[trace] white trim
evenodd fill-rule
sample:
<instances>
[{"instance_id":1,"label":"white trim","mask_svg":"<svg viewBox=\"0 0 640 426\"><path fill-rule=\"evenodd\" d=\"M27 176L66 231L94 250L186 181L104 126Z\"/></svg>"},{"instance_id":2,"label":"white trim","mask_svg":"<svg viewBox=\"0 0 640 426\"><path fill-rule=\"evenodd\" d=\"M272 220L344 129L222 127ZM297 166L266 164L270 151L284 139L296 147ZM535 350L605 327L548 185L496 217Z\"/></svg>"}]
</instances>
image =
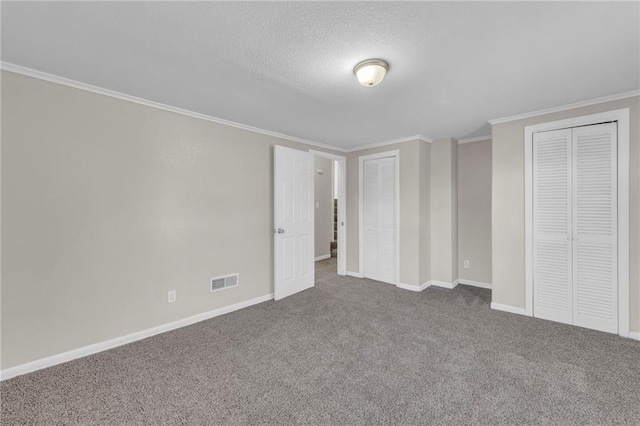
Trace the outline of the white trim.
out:
<instances>
[{"instance_id":1,"label":"white trim","mask_svg":"<svg viewBox=\"0 0 640 426\"><path fill-rule=\"evenodd\" d=\"M533 316L533 236L532 197L533 191L532 160L533 134L539 132L596 124L604 122L614 121L618 122L618 319L618 334L624 337L629 335L629 306L630 302L629 285L629 211L629 108L610 111L533 125L524 127L525 197L525 305L526 315Z\"/></svg>"},{"instance_id":2,"label":"white trim","mask_svg":"<svg viewBox=\"0 0 640 426\"><path fill-rule=\"evenodd\" d=\"M528 134L527 127L525 127L524 146L524 172L525 194L524 205L525 203L525 299L525 315L529 316L533 316L533 215L533 134Z\"/></svg>"},{"instance_id":3,"label":"white trim","mask_svg":"<svg viewBox=\"0 0 640 426\"><path fill-rule=\"evenodd\" d=\"M487 289L492 289L492 284L490 283L478 282L478 281L463 279L459 279L459 284L470 286Z\"/></svg>"},{"instance_id":4,"label":"white trim","mask_svg":"<svg viewBox=\"0 0 640 426\"><path fill-rule=\"evenodd\" d=\"M348 276L358 278L363 278L363 274L356 272L351 271L347 271L346 274Z\"/></svg>"},{"instance_id":5,"label":"white trim","mask_svg":"<svg viewBox=\"0 0 640 426\"><path fill-rule=\"evenodd\" d=\"M492 125L528 118L554 113L577 108L588 106L601 103L614 101L628 98L636 96L640 96L640 90L634 90L593 99L560 106L511 116L489 120L488 122Z\"/></svg>"},{"instance_id":6,"label":"white trim","mask_svg":"<svg viewBox=\"0 0 640 426\"><path fill-rule=\"evenodd\" d=\"M315 262L322 261L320 260L325 260L331 258L331 254L327 254L323 255L320 256L316 257L315 258Z\"/></svg>"},{"instance_id":7,"label":"white trim","mask_svg":"<svg viewBox=\"0 0 640 426\"><path fill-rule=\"evenodd\" d=\"M640 341L640 332L629 332L628 337L629 338L631 339Z\"/></svg>"},{"instance_id":8,"label":"white trim","mask_svg":"<svg viewBox=\"0 0 640 426\"><path fill-rule=\"evenodd\" d=\"M175 113L244 130L269 136L301 143L326 149L342 152L350 152L347 149L320 143L252 126L184 109L129 95L101 87L88 84L6 62L0 62L0 69L11 72L54 83L114 98Z\"/></svg>"},{"instance_id":9,"label":"white trim","mask_svg":"<svg viewBox=\"0 0 640 426\"><path fill-rule=\"evenodd\" d=\"M484 135L486 136L482 136L458 140L458 144L462 144L469 143L491 140L492 136L490 135Z\"/></svg>"},{"instance_id":10,"label":"white trim","mask_svg":"<svg viewBox=\"0 0 640 426\"><path fill-rule=\"evenodd\" d=\"M349 152L354 152L359 151L391 145L407 142L418 140L423 141L428 143L432 143L433 141L432 139L419 135L412 136L401 138L375 143L357 146L349 150Z\"/></svg>"},{"instance_id":11,"label":"white trim","mask_svg":"<svg viewBox=\"0 0 640 426\"><path fill-rule=\"evenodd\" d=\"M431 286L442 287L442 288L453 289L460 283L460 280L456 280L452 282L439 281L435 280L430 280Z\"/></svg>"},{"instance_id":12,"label":"white trim","mask_svg":"<svg viewBox=\"0 0 640 426\"><path fill-rule=\"evenodd\" d=\"M347 164L345 156L337 155L315 150L308 150L315 156L328 159L339 162L339 174L338 178L339 182L338 195L338 223L343 225L338 227L337 256L337 274L343 276L347 274L346 268L347 250L347 228L348 224L347 219L347 187L346 183L347 171Z\"/></svg>"},{"instance_id":13,"label":"white trim","mask_svg":"<svg viewBox=\"0 0 640 426\"><path fill-rule=\"evenodd\" d=\"M396 204L395 233L395 245L396 255L394 284L399 283L400 244L400 167L400 150L391 150L383 152L359 156L358 159L358 190L359 212L359 271L363 275L364 267L363 251L364 245L364 237L363 233L364 223L364 213L363 209L364 199L363 189L364 171L364 161L386 158L395 158L395 200Z\"/></svg>"},{"instance_id":14,"label":"white trim","mask_svg":"<svg viewBox=\"0 0 640 426\"><path fill-rule=\"evenodd\" d=\"M176 321L105 341L93 344L44 358L9 368L0 371L0 380L4 380L70 361L127 344L166 332L187 326L248 307L268 301L273 299L273 294L269 294L192 316Z\"/></svg>"},{"instance_id":15,"label":"white trim","mask_svg":"<svg viewBox=\"0 0 640 426\"><path fill-rule=\"evenodd\" d=\"M420 292L429 287L433 283L431 281L418 285L400 283L396 284L397 287L403 289L412 291L416 292Z\"/></svg>"},{"instance_id":16,"label":"white trim","mask_svg":"<svg viewBox=\"0 0 640 426\"><path fill-rule=\"evenodd\" d=\"M490 309L507 312L520 315L527 315L524 308L521 308L492 302L490 306L492 308Z\"/></svg>"}]
</instances>

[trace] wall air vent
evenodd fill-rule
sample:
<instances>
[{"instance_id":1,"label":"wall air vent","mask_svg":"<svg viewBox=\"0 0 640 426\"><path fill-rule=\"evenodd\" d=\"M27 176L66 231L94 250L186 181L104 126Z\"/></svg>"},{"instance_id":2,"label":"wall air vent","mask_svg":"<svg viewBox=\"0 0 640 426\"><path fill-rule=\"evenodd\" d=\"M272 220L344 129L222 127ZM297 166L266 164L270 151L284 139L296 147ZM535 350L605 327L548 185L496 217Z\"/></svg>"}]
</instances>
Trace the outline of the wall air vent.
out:
<instances>
[{"instance_id":1,"label":"wall air vent","mask_svg":"<svg viewBox=\"0 0 640 426\"><path fill-rule=\"evenodd\" d=\"M210 291L213 292L219 290L227 289L228 288L237 287L239 283L239 273L231 274L230 275L213 278L211 278L210 283Z\"/></svg>"}]
</instances>

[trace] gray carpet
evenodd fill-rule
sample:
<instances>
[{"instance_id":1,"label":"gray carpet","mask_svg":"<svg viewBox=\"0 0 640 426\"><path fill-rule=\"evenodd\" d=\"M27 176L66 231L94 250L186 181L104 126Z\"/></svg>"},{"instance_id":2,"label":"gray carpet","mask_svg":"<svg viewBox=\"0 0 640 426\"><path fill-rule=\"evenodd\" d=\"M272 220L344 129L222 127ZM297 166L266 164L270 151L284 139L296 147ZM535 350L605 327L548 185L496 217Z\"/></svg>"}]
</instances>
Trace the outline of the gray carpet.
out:
<instances>
[{"instance_id":1,"label":"gray carpet","mask_svg":"<svg viewBox=\"0 0 640 426\"><path fill-rule=\"evenodd\" d=\"M2 424L111 424L115 425L236 424L640 424L640 342L585 329L489 310L490 291L461 286L453 290L430 288L418 294L373 281L335 276L335 258L317 263L317 287L278 302L272 301L72 362L2 382Z\"/></svg>"}]
</instances>

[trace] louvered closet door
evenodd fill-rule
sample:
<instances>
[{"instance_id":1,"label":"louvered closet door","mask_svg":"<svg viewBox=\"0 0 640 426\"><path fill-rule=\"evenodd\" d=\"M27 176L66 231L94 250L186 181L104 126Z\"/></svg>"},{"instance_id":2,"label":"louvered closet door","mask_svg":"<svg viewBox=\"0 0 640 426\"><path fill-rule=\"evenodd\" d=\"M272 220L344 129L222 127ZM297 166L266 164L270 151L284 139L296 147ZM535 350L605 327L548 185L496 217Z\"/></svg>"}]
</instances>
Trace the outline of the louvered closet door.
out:
<instances>
[{"instance_id":1,"label":"louvered closet door","mask_svg":"<svg viewBox=\"0 0 640 426\"><path fill-rule=\"evenodd\" d=\"M614 122L597 125L574 128L572 140L574 189L573 194L573 235L574 241L573 264L574 273L573 296L573 324L608 332L617 333L618 325L617 228L617 126Z\"/></svg>"},{"instance_id":2,"label":"louvered closet door","mask_svg":"<svg viewBox=\"0 0 640 426\"><path fill-rule=\"evenodd\" d=\"M396 213L396 193L395 195L396 184L395 180L396 174L395 168L396 158L386 158L380 160L380 205L379 210L380 214L379 223L379 280L390 283L396 284L396 237L395 233Z\"/></svg>"},{"instance_id":3,"label":"louvered closet door","mask_svg":"<svg viewBox=\"0 0 640 426\"><path fill-rule=\"evenodd\" d=\"M534 315L540 318L572 324L573 300L572 269L571 204L571 129L566 129L534 134L533 145L533 235Z\"/></svg>"},{"instance_id":4,"label":"louvered closet door","mask_svg":"<svg viewBox=\"0 0 640 426\"><path fill-rule=\"evenodd\" d=\"M380 174L379 160L370 160L364 162L364 175L363 179L364 187L364 198L363 202L364 214L364 236L363 245L364 255L363 265L364 267L363 276L367 278L378 279L379 275L379 236Z\"/></svg>"},{"instance_id":5,"label":"louvered closet door","mask_svg":"<svg viewBox=\"0 0 640 426\"><path fill-rule=\"evenodd\" d=\"M364 161L363 191L364 225L363 248L363 275L368 278L395 284L397 280L396 275L396 181L396 158L383 158Z\"/></svg>"}]
</instances>

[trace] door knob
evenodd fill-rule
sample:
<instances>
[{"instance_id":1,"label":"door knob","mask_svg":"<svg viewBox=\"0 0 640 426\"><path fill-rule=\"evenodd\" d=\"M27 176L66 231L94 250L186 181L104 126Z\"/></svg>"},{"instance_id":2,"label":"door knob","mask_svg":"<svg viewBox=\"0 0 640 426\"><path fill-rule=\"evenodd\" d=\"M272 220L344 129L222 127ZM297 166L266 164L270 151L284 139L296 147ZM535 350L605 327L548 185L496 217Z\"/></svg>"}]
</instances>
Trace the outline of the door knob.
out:
<instances>
[{"instance_id":1,"label":"door knob","mask_svg":"<svg viewBox=\"0 0 640 426\"><path fill-rule=\"evenodd\" d=\"M281 228L277 228L277 231L275 231L279 234L283 234L285 231L285 230Z\"/></svg>"}]
</instances>

